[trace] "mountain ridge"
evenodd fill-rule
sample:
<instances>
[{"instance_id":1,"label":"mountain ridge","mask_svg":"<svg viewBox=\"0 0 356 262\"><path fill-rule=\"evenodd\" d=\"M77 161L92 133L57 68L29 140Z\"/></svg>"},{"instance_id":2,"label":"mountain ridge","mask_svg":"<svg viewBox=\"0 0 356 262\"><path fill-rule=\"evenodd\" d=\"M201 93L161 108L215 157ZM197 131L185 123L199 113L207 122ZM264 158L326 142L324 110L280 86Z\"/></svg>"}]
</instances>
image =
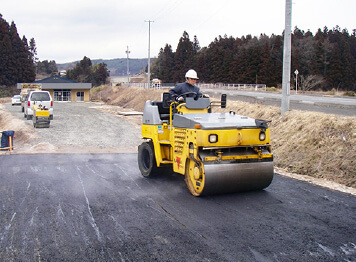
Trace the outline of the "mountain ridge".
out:
<instances>
[{"instance_id":1,"label":"mountain ridge","mask_svg":"<svg viewBox=\"0 0 356 262\"><path fill-rule=\"evenodd\" d=\"M120 76L127 75L127 58L116 58L112 59L95 59L91 60L92 64L106 63L107 67L110 72L110 76ZM131 75L138 74L145 71L146 66L147 66L148 59L146 58L130 58L129 61L129 70ZM72 69L76 64L80 62L81 61L76 61L72 62L57 64L58 71Z\"/></svg>"}]
</instances>

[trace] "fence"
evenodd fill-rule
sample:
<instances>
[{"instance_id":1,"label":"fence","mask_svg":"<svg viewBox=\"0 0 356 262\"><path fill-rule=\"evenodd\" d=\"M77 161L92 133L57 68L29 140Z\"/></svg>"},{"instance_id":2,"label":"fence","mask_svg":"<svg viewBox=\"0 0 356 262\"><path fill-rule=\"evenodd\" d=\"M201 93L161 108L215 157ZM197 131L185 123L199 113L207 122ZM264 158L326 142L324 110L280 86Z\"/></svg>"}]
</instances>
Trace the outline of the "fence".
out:
<instances>
[{"instance_id":1,"label":"fence","mask_svg":"<svg viewBox=\"0 0 356 262\"><path fill-rule=\"evenodd\" d=\"M255 91L259 91L261 90L266 91L266 85L264 84L225 84L221 83L215 84L210 84L198 83L197 86L202 89L217 89L234 90ZM160 85L156 85L152 84L149 89L164 89L171 88L175 86L175 83L161 83ZM148 83L121 83L126 86L127 86L143 88L147 88Z\"/></svg>"},{"instance_id":2,"label":"fence","mask_svg":"<svg viewBox=\"0 0 356 262\"><path fill-rule=\"evenodd\" d=\"M199 83L196 85L200 88L207 89L216 89L235 90L253 91L257 91L261 90L266 91L266 84L225 84L221 83L213 84L207 84Z\"/></svg>"},{"instance_id":3,"label":"fence","mask_svg":"<svg viewBox=\"0 0 356 262\"><path fill-rule=\"evenodd\" d=\"M173 83L163 83L159 84L152 84L150 85L150 89L168 89L173 87L176 85ZM147 89L148 83L122 83L122 85L127 86L134 87L143 88Z\"/></svg>"}]
</instances>

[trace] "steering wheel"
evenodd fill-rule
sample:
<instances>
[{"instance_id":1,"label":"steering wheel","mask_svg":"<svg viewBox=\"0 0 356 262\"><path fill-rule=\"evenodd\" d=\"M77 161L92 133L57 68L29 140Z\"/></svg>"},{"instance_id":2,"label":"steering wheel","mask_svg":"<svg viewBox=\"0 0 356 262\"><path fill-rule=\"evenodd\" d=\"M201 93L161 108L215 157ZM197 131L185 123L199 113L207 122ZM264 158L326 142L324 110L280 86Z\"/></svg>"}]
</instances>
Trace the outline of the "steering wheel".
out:
<instances>
[{"instance_id":1,"label":"steering wheel","mask_svg":"<svg viewBox=\"0 0 356 262\"><path fill-rule=\"evenodd\" d=\"M195 92L187 92L182 94L181 94L177 96L177 100L179 100L180 97L184 98L185 101L185 98L189 95L193 95L194 99L197 100L198 98L198 94Z\"/></svg>"}]
</instances>

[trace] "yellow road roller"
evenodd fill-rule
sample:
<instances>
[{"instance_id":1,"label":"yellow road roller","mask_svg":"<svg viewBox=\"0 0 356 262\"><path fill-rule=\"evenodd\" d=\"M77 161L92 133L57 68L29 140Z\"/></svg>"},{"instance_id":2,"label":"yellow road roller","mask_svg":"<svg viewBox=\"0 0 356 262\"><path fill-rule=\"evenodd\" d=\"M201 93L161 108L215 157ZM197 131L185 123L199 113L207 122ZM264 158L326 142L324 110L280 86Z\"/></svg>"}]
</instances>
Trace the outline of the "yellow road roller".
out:
<instances>
[{"instance_id":1,"label":"yellow road roller","mask_svg":"<svg viewBox=\"0 0 356 262\"><path fill-rule=\"evenodd\" d=\"M50 113L48 109L40 104L38 105L35 104L33 107L33 117L32 117L34 128L43 127L49 128L50 124Z\"/></svg>"},{"instance_id":2,"label":"yellow road roller","mask_svg":"<svg viewBox=\"0 0 356 262\"><path fill-rule=\"evenodd\" d=\"M180 98L171 98L169 93L164 93L161 101L153 101L149 100L145 102L142 120L142 136L144 141L138 148L138 164L141 174L145 177L150 177L159 174L173 172L184 175L187 186L192 195L197 196L255 190L260 190L269 186L272 181L274 173L273 162L270 140L270 132L267 121L261 120L239 115L232 111L224 113L213 113L212 110L216 105L226 109L226 95L223 94L220 101L212 101L206 97L198 97L197 93L182 94Z\"/></svg>"}]
</instances>

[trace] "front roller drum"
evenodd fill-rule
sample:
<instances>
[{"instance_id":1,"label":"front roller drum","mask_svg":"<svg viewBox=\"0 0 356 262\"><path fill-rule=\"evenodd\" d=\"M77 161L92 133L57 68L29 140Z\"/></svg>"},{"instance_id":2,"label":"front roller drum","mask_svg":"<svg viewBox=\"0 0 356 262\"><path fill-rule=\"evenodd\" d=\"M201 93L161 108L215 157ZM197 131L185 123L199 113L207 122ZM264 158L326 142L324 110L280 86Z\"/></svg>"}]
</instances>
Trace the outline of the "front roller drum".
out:
<instances>
[{"instance_id":1,"label":"front roller drum","mask_svg":"<svg viewBox=\"0 0 356 262\"><path fill-rule=\"evenodd\" d=\"M273 165L273 161L265 162L243 163L209 164L205 164L200 167L194 162L192 160L188 160L185 181L186 179L187 186L191 194L195 196L239 192L255 190L261 190L269 186L272 181L274 173Z\"/></svg>"}]
</instances>

